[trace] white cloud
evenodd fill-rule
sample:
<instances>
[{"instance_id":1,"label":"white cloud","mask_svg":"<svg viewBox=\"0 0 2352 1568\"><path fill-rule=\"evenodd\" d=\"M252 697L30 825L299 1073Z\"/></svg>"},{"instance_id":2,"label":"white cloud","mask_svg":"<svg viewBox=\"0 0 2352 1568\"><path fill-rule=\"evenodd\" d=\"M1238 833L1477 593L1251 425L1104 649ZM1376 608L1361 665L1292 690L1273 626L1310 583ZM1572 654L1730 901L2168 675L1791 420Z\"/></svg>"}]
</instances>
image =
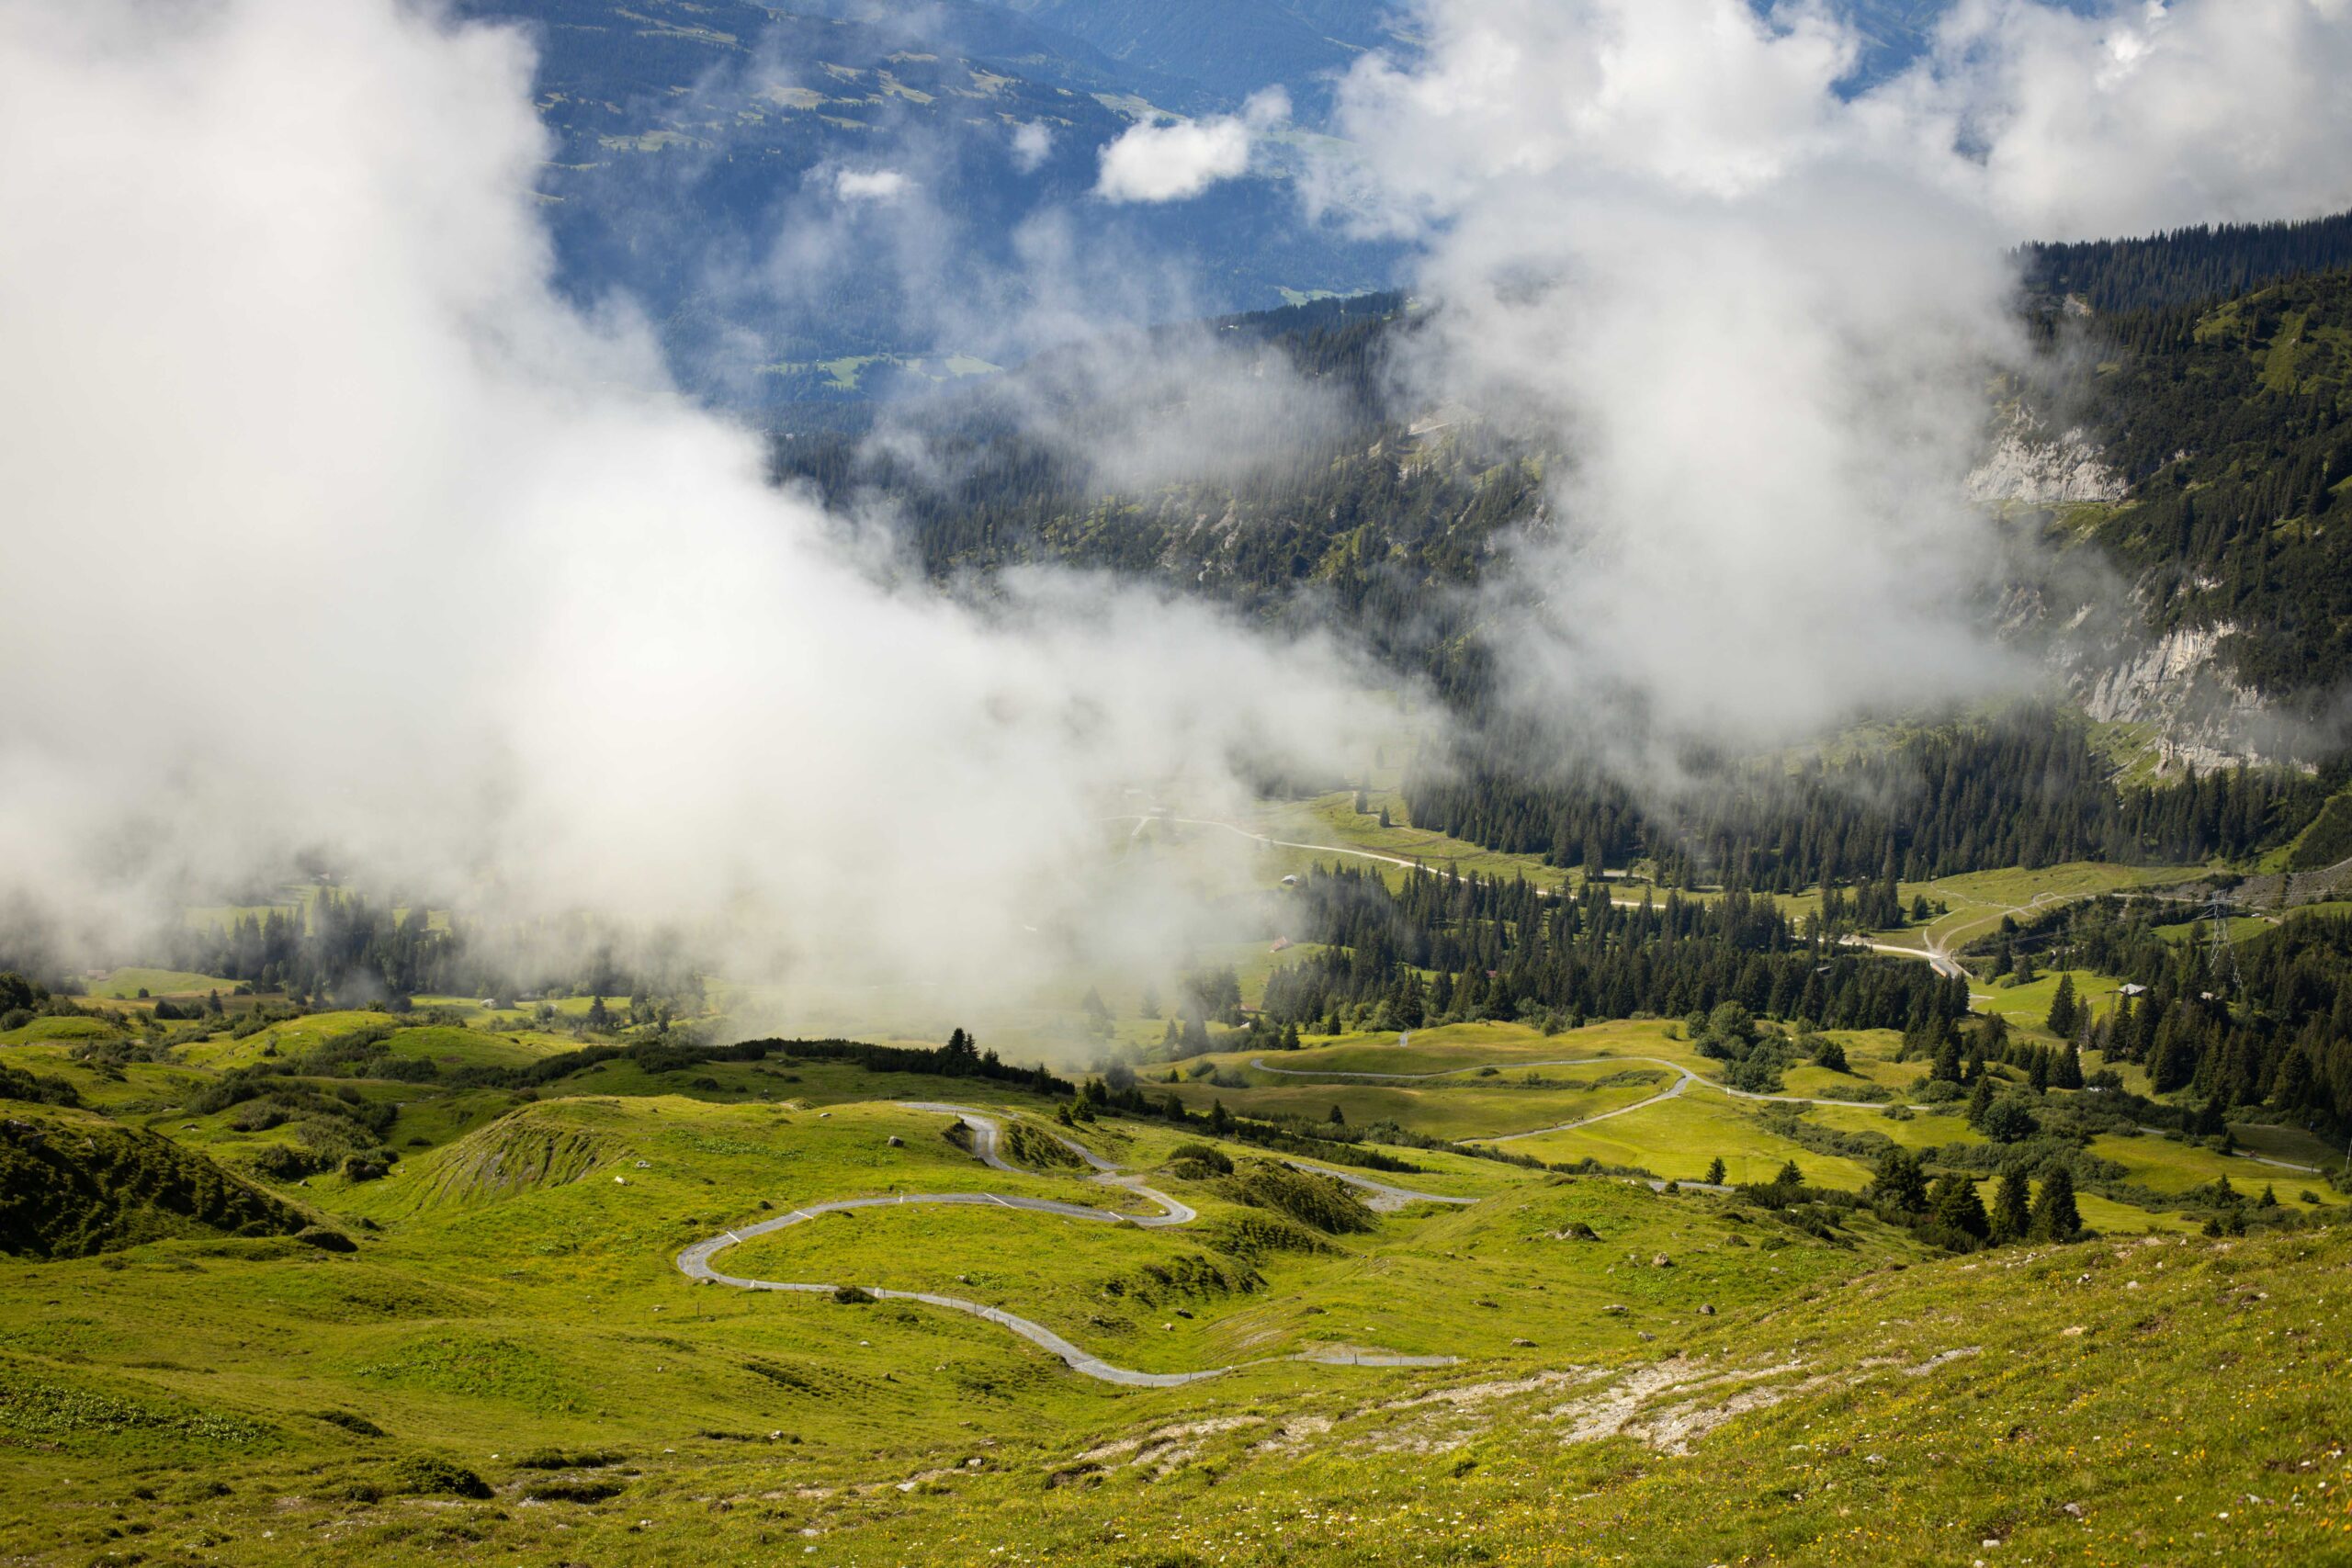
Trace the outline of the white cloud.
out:
<instances>
[{"instance_id":1,"label":"white cloud","mask_svg":"<svg viewBox=\"0 0 2352 1568\"><path fill-rule=\"evenodd\" d=\"M1286 96L1278 87L1253 96L1240 115L1136 124L1102 150L1095 195L1114 202L1158 203L1193 197L1217 182L1238 176L1248 170L1254 139L1287 118L1291 108Z\"/></svg>"},{"instance_id":2,"label":"white cloud","mask_svg":"<svg viewBox=\"0 0 2352 1568\"><path fill-rule=\"evenodd\" d=\"M2022 361L2007 247L2048 230L2112 232L2209 219L2301 213L2352 206L2352 0L2179 0L2085 19L2023 0L1967 0L1926 64L1853 104L1837 94L1858 41L1818 7L1795 4L1759 17L1745 0L1433 0L1420 7L1427 51L1410 70L1372 58L1346 81L1339 111L1354 148L1324 171L1324 191L1374 224L1424 240L1418 289L1435 302L1428 387L1526 424L1557 452L1547 518L1518 546L1515 570L1491 573L1498 664L1525 682L1532 708L1599 716L1595 737L1650 728L1668 743L1776 743L1871 709L1957 696L2013 682L2027 673L1988 640L1975 596L1992 585L2002 541L1961 499L1960 480L1981 441L1987 375Z\"/></svg>"},{"instance_id":3,"label":"white cloud","mask_svg":"<svg viewBox=\"0 0 2352 1568\"><path fill-rule=\"evenodd\" d=\"M887 168L875 170L841 170L836 173L834 184L837 196L845 202L888 202L896 200L907 193L910 185L909 177L900 171Z\"/></svg>"},{"instance_id":4,"label":"white cloud","mask_svg":"<svg viewBox=\"0 0 2352 1568\"><path fill-rule=\"evenodd\" d=\"M390 0L235 0L194 11L158 0L0 0L0 550L16 590L0 650L0 886L72 908L249 871L298 846L322 845L355 877L542 912L575 908L718 927L741 948L980 988L1014 984L1057 942L1114 943L1180 911L1102 902L1101 813L1171 779L1229 801L1237 758L1334 755L1369 714L1329 648L1261 641L1210 613L1104 584L1028 580L984 612L876 573L845 523L764 484L759 441L677 396L647 334L625 319L585 320L557 299L532 187L547 143L528 101L529 53L514 32L443 26Z\"/></svg>"},{"instance_id":5,"label":"white cloud","mask_svg":"<svg viewBox=\"0 0 2352 1568\"><path fill-rule=\"evenodd\" d=\"M1857 109L1860 121L1915 142L1936 175L1989 209L2020 237L2064 239L2142 231L2204 221L2237 221L2319 215L2352 207L2352 0L2176 0L2172 5L2120 3L2088 16L2018 0L1965 0L1943 22L1932 57Z\"/></svg>"},{"instance_id":6,"label":"white cloud","mask_svg":"<svg viewBox=\"0 0 2352 1568\"><path fill-rule=\"evenodd\" d=\"M1052 128L1043 121L1024 122L1014 129L1012 139L1012 147L1015 166L1024 173L1033 173L1042 166L1051 151L1054 140Z\"/></svg>"}]
</instances>

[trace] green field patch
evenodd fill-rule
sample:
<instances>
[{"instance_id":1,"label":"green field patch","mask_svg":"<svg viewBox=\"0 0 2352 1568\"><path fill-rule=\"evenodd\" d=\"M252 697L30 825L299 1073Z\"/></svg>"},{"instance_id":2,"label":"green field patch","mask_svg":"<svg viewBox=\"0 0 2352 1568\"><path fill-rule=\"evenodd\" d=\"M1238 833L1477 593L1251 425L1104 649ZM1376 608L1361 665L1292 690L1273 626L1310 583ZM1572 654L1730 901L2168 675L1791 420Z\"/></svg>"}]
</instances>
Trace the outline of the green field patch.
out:
<instances>
[{"instance_id":1,"label":"green field patch","mask_svg":"<svg viewBox=\"0 0 2352 1568\"><path fill-rule=\"evenodd\" d=\"M182 1461L209 1455L256 1450L273 1446L278 1435L272 1427L237 1412L195 1405L157 1390L107 1389L63 1379L44 1370L15 1360L0 1359L0 1439L8 1446L167 1455Z\"/></svg>"},{"instance_id":2,"label":"green field patch","mask_svg":"<svg viewBox=\"0 0 2352 1568\"><path fill-rule=\"evenodd\" d=\"M1872 1171L1841 1156L1817 1153L1768 1130L1757 1116L1724 1097L1699 1089L1584 1128L1513 1142L1509 1149L1554 1163L1571 1163L1589 1158L1610 1165L1644 1168L1662 1179L1701 1180L1713 1158L1724 1159L1729 1182L1769 1183L1785 1162L1794 1160L1810 1183L1858 1191L1872 1179Z\"/></svg>"},{"instance_id":3,"label":"green field patch","mask_svg":"<svg viewBox=\"0 0 2352 1568\"><path fill-rule=\"evenodd\" d=\"M190 972L148 968L119 968L88 982L87 995L94 999L128 999L142 996L164 997L202 996L217 990L225 998L233 993L239 981Z\"/></svg>"},{"instance_id":4,"label":"green field patch","mask_svg":"<svg viewBox=\"0 0 2352 1568\"><path fill-rule=\"evenodd\" d=\"M2324 1139L2304 1129L2269 1124L2239 1122L2231 1124L2232 1134L2246 1153L2312 1168L2322 1172L2343 1169L2351 1153L2343 1143ZM2300 1173L2280 1170L2280 1179L2290 1179Z\"/></svg>"},{"instance_id":5,"label":"green field patch","mask_svg":"<svg viewBox=\"0 0 2352 1568\"><path fill-rule=\"evenodd\" d=\"M349 1375L368 1387L489 1400L543 1414L577 1413L590 1408L585 1374L566 1367L547 1352L512 1339L464 1332L438 1332L404 1338L348 1365Z\"/></svg>"},{"instance_id":6,"label":"green field patch","mask_svg":"<svg viewBox=\"0 0 2352 1568\"><path fill-rule=\"evenodd\" d=\"M103 1040L120 1036L124 1031L102 1019L65 1016L37 1017L13 1030L0 1032L0 1044L19 1044Z\"/></svg>"},{"instance_id":7,"label":"green field patch","mask_svg":"<svg viewBox=\"0 0 2352 1568\"><path fill-rule=\"evenodd\" d=\"M1950 906L1947 913L1931 920L1923 932L1943 947L1956 949L1996 928L2006 915L2023 920L2035 912L2070 901L2143 886L2163 886L2201 876L2205 868L2183 866L2131 866L2076 861L2037 869L2017 867L1954 875L1925 883L1903 883L1898 891L1906 906L1917 896Z\"/></svg>"},{"instance_id":8,"label":"green field patch","mask_svg":"<svg viewBox=\"0 0 2352 1568\"><path fill-rule=\"evenodd\" d=\"M1371 1127L1385 1121L1432 1138L1461 1142L1537 1129L1619 1109L1660 1092L1672 1077L1666 1069L1604 1063L1587 1068L1512 1069L1492 1077L1447 1078L1435 1085L1398 1085L1342 1081L1233 1089L1200 1081L1157 1087L1155 1092L1174 1094L1191 1111L1203 1113L1220 1101L1233 1113L1265 1119L1297 1117L1326 1123L1334 1106L1350 1127ZM1523 1080L1531 1071L1541 1077L1543 1087L1529 1087Z\"/></svg>"},{"instance_id":9,"label":"green field patch","mask_svg":"<svg viewBox=\"0 0 2352 1568\"><path fill-rule=\"evenodd\" d=\"M1944 1145L1981 1144L1985 1141L1961 1115L1938 1111L1916 1111L1905 1117L1890 1117L1883 1109L1871 1109L1815 1106L1804 1108L1802 1120L1842 1133L1880 1134L1914 1152Z\"/></svg>"},{"instance_id":10,"label":"green field patch","mask_svg":"<svg viewBox=\"0 0 2352 1568\"><path fill-rule=\"evenodd\" d=\"M514 1039L469 1029L438 1026L403 1029L384 1041L384 1051L396 1057L430 1060L447 1067L489 1066L500 1067L526 1066L560 1047L534 1047Z\"/></svg>"},{"instance_id":11,"label":"green field patch","mask_svg":"<svg viewBox=\"0 0 2352 1568\"><path fill-rule=\"evenodd\" d=\"M2089 1153L2125 1167L2127 1182L2172 1198L2226 1178L2241 1193L2258 1193L2263 1186L2281 1181L2316 1184L2319 1179L2262 1164L2259 1160L2222 1155L2219 1151L2148 1132L2135 1136L2104 1135L2091 1141Z\"/></svg>"},{"instance_id":12,"label":"green field patch","mask_svg":"<svg viewBox=\"0 0 2352 1568\"><path fill-rule=\"evenodd\" d=\"M2018 985L2013 976L1977 985L1973 1005L1977 1011L2002 1016L2011 1024L2046 1040L2050 1038L2045 1024L2064 975L2072 975L2078 1006L2096 1007L2103 1011L2113 1005L2121 981L2087 970L2067 971L2045 971L2030 983Z\"/></svg>"}]
</instances>

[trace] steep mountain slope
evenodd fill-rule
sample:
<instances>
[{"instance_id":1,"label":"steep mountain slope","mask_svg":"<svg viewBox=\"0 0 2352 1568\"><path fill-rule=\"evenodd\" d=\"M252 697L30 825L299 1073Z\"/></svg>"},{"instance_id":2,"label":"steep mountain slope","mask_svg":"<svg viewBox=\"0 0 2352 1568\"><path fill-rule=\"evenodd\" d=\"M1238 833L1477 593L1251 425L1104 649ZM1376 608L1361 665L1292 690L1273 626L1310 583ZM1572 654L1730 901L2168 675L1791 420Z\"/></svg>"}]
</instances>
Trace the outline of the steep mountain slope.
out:
<instances>
[{"instance_id":1,"label":"steep mountain slope","mask_svg":"<svg viewBox=\"0 0 2352 1568\"><path fill-rule=\"evenodd\" d=\"M2095 538L2136 572L2154 627L2204 637L2243 684L2279 696L2323 691L2352 672L2352 531L2345 528L2346 482L2352 478L2352 273L2339 272L2273 286L2217 304L2144 312L2101 322L2094 333L2103 349L2092 428L2132 488L2130 499L2096 525Z\"/></svg>"}]
</instances>

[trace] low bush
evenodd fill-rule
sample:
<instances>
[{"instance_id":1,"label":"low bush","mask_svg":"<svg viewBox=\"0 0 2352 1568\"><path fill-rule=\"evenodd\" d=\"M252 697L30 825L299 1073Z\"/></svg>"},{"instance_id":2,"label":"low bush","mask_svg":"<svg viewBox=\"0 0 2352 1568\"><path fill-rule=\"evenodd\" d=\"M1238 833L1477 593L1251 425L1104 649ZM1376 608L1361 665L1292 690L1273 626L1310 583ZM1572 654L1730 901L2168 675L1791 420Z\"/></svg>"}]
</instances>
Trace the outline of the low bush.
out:
<instances>
[{"instance_id":1,"label":"low bush","mask_svg":"<svg viewBox=\"0 0 2352 1568\"><path fill-rule=\"evenodd\" d=\"M626 1490L625 1484L616 1481L595 1479L550 1479L527 1483L523 1489L523 1495L529 1500L538 1502L564 1502L590 1504L605 1501L618 1495Z\"/></svg>"},{"instance_id":2,"label":"low bush","mask_svg":"<svg viewBox=\"0 0 2352 1568\"><path fill-rule=\"evenodd\" d=\"M406 1457L394 1465L390 1476L395 1491L407 1495L447 1495L486 1500L494 1494L487 1483L475 1472L435 1455L418 1454Z\"/></svg>"}]
</instances>

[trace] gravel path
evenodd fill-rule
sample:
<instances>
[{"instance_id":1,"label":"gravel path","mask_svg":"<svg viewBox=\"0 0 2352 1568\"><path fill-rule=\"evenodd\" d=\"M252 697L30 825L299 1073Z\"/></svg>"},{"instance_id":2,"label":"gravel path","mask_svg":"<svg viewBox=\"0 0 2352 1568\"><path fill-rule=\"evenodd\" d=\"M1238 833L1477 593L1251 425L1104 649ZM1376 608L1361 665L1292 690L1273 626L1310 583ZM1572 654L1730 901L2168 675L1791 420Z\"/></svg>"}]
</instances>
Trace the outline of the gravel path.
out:
<instances>
[{"instance_id":1,"label":"gravel path","mask_svg":"<svg viewBox=\"0 0 2352 1568\"><path fill-rule=\"evenodd\" d=\"M833 1213L917 1204L986 1207L1046 1213L1083 1221L1159 1229L1185 1224L1197 1218L1196 1211L1125 1173L1077 1143L1053 1135L1095 1171L1094 1180L1129 1191L1159 1206L1157 1214L1133 1214L1048 1199L978 1192L917 1194L847 1199L806 1206L696 1242L676 1257L677 1267L692 1280L747 1290L830 1295L842 1287L831 1283L767 1281L720 1273L711 1258L732 1246ZM984 1303L942 1294L865 1286L866 1293L880 1300L910 1301L957 1311L989 1321L1049 1351L1080 1373L1106 1382L1131 1387L1175 1387L1273 1360L1388 1367L1431 1367L1454 1364L1456 1358L1330 1350L1307 1352L1187 1372L1156 1373L1118 1367L1076 1346L1040 1323ZM907 1102L904 1109L954 1115L973 1134L973 1154L992 1169L1029 1175L1002 1158L1001 1123L967 1107L934 1102ZM1414 1201L1458 1204L1476 1201L1418 1192L1299 1161L1283 1162L1377 1194L1372 1206L1394 1208Z\"/></svg>"}]
</instances>

